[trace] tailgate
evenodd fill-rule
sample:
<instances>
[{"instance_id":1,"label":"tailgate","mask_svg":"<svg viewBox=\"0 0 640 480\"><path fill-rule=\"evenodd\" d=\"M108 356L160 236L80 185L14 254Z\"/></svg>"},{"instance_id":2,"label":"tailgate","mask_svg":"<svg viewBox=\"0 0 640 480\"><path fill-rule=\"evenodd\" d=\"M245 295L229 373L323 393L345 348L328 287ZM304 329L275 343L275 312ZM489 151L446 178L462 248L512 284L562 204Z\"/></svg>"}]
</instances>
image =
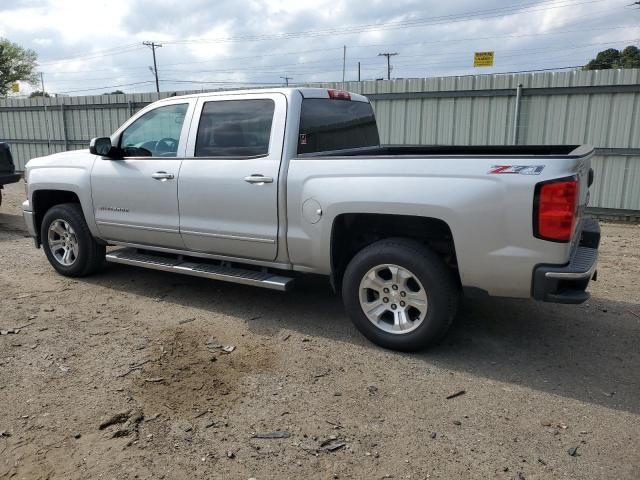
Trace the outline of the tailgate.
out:
<instances>
[{"instance_id":1,"label":"tailgate","mask_svg":"<svg viewBox=\"0 0 640 480\"><path fill-rule=\"evenodd\" d=\"M591 161L594 151L592 147L588 146L580 146L569 154L574 155L579 158L575 171L578 178L579 185L576 224L576 230L573 236L573 247L580 239L580 233L583 227L584 212L588 204L590 196L590 188L593 183L594 177L594 173L591 167Z\"/></svg>"}]
</instances>

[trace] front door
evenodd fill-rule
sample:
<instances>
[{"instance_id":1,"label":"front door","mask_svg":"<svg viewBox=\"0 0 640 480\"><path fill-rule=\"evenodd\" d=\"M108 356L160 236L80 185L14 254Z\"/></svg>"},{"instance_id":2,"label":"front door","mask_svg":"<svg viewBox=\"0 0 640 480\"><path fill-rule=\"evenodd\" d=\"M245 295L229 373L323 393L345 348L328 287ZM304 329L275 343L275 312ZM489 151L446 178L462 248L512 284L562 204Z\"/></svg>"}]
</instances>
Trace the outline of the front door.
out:
<instances>
[{"instance_id":1,"label":"front door","mask_svg":"<svg viewBox=\"0 0 640 480\"><path fill-rule=\"evenodd\" d=\"M281 94L254 94L250 98L231 95L205 97L198 100L190 133L186 157L182 165L178 185L178 194L180 209L180 230L187 249L206 253L263 260L274 260L277 254L278 214L278 179L285 127L286 97Z\"/></svg>"},{"instance_id":2,"label":"front door","mask_svg":"<svg viewBox=\"0 0 640 480\"><path fill-rule=\"evenodd\" d=\"M115 241L183 249L184 245L179 232L178 189L178 176L184 154L188 129L186 119L190 119L196 101L176 101L143 111L126 124L112 138L124 152L124 159L118 160L100 158L95 161L91 176L93 203L97 226L103 238Z\"/></svg>"}]
</instances>

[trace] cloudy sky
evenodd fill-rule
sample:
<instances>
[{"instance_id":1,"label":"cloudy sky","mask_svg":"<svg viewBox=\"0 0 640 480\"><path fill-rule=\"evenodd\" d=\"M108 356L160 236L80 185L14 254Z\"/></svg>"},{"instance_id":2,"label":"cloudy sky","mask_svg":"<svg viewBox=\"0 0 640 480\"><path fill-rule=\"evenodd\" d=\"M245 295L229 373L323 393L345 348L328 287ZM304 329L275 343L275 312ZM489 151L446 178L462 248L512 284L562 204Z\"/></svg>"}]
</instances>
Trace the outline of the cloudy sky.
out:
<instances>
[{"instance_id":1,"label":"cloudy sky","mask_svg":"<svg viewBox=\"0 0 640 480\"><path fill-rule=\"evenodd\" d=\"M405 78L546 69L583 65L600 50L640 44L640 10L625 6L633 0L461 0L450 2L439 0L317 0L310 2L289 0L0 0L0 36L37 51L47 91L76 95L95 94L118 89L128 92L154 91L151 49L141 42L154 41L163 44L157 51L158 67L162 91L283 83L282 77L292 77L292 83L342 80L343 48L346 44L346 80L357 80L357 64L360 60L362 80L386 77L386 59L377 55L382 52L399 53L392 58L392 78ZM496 51L494 68L473 68L473 51Z\"/></svg>"}]
</instances>

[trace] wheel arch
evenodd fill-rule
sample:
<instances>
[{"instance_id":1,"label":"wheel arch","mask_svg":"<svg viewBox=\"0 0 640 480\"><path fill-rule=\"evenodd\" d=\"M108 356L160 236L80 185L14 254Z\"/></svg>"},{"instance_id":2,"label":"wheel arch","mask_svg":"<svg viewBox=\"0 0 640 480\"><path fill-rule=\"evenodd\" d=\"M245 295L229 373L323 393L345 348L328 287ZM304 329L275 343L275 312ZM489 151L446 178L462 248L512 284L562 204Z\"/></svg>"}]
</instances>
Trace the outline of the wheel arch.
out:
<instances>
[{"instance_id":1,"label":"wheel arch","mask_svg":"<svg viewBox=\"0 0 640 480\"><path fill-rule=\"evenodd\" d=\"M336 216L333 221L331 230L330 253L331 272L330 277L332 286L336 291L340 291L342 277L349 262L357 252L377 241L388 238L401 237L416 240L432 249L437 255L441 257L452 271L457 284L461 285L454 239L450 226L441 218L422 216L393 214L371 213L343 213Z\"/></svg>"},{"instance_id":2,"label":"wheel arch","mask_svg":"<svg viewBox=\"0 0 640 480\"><path fill-rule=\"evenodd\" d=\"M47 211L54 207L54 206L66 203L76 203L81 205L81 202L78 196L75 192L67 190L49 189L41 189L33 191L31 201L33 210L35 227L38 243L42 242L40 231L42 226L42 222Z\"/></svg>"}]
</instances>

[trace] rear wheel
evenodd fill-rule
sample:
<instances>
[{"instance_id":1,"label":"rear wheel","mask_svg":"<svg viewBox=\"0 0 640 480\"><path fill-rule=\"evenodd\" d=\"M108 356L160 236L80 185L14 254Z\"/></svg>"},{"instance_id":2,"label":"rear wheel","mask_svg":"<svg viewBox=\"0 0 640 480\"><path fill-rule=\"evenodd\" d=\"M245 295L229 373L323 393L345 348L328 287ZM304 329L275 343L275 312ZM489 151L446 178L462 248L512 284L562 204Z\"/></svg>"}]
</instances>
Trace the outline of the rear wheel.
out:
<instances>
[{"instance_id":1,"label":"rear wheel","mask_svg":"<svg viewBox=\"0 0 640 480\"><path fill-rule=\"evenodd\" d=\"M80 205L73 203L55 205L45 214L41 228L41 237L44 251L50 263L56 271L63 275L73 277L85 276L94 272L103 265L105 256L105 247L97 243L91 234L84 218Z\"/></svg>"},{"instance_id":2,"label":"rear wheel","mask_svg":"<svg viewBox=\"0 0 640 480\"><path fill-rule=\"evenodd\" d=\"M347 311L357 328L369 339L382 347L404 351L415 351L425 348L443 336L452 321L457 306L457 289L449 269L437 255L419 242L407 239L398 238L379 241L361 250L349 263L343 279L343 299Z\"/></svg>"}]
</instances>

